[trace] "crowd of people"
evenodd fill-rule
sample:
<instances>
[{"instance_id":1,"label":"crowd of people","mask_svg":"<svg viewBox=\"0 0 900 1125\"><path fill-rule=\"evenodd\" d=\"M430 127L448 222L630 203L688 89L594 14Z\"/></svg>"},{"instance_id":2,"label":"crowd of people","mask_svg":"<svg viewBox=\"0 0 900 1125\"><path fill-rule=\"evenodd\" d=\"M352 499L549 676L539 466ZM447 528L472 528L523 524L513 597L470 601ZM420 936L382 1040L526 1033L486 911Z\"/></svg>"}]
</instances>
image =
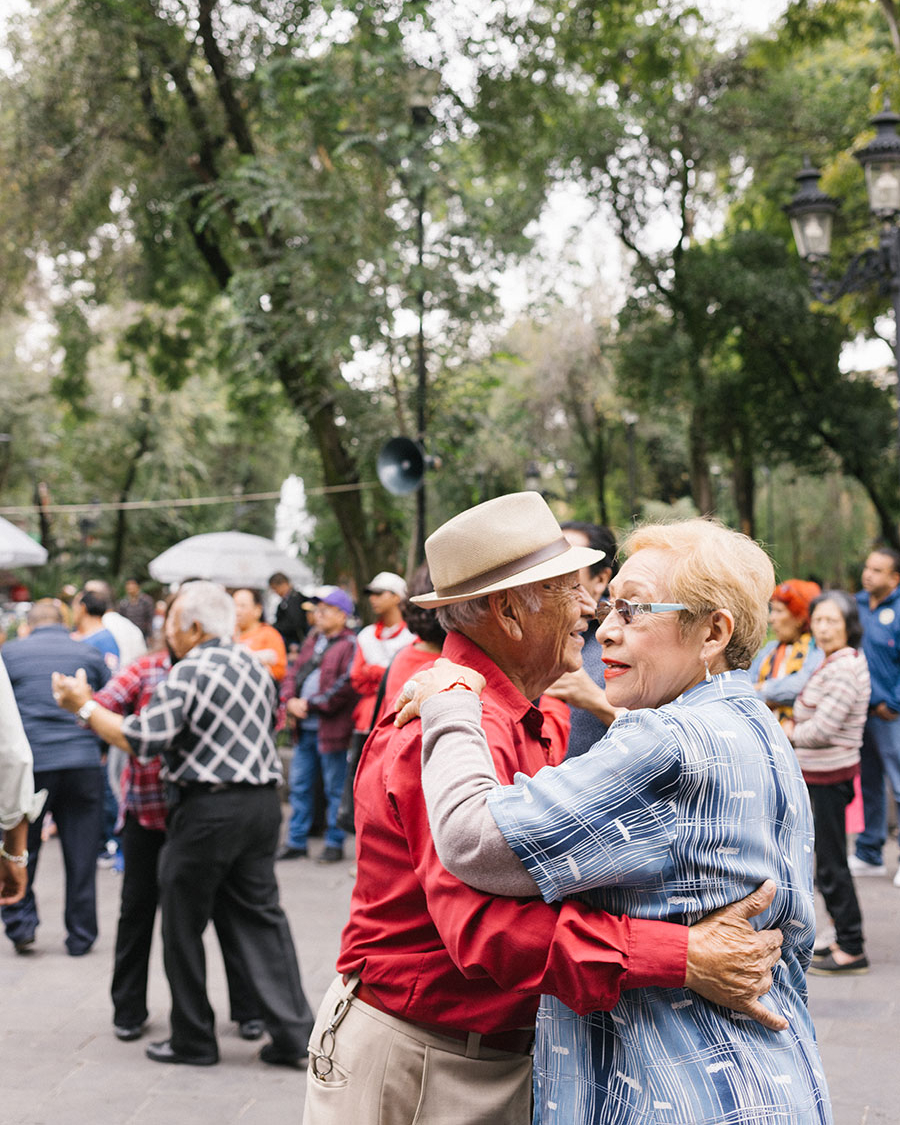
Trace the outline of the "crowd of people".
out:
<instances>
[{"instance_id":1,"label":"crowd of people","mask_svg":"<svg viewBox=\"0 0 900 1125\"><path fill-rule=\"evenodd\" d=\"M410 581L382 570L364 587L371 623L360 627L357 603L341 585L296 591L285 574L272 574L268 591L189 580L161 603L130 578L119 601L100 580L32 604L17 637L1 646L0 908L6 937L24 958L38 941L37 867L43 841L54 831L64 856L66 952L84 956L97 940L96 867L110 861L123 872L111 989L114 1035L128 1042L146 1032L148 966L157 907L172 1003L170 1036L145 1048L152 1061L211 1066L219 1057L201 937L212 922L224 957L231 1017L246 1040L270 1036L259 1057L273 1066L309 1067L304 1125L442 1120L446 1105L473 1104L457 1120L584 1122L830 1120L829 1100L806 1003L806 973L836 977L870 970L855 878L888 878L886 782L900 800L900 553L878 546L867 557L857 595L797 577L776 585L770 559L749 539L706 519L637 529L619 549L609 529L575 522L560 526L539 494L506 495L459 514L428 538L425 562ZM317 863L340 863L353 834L356 879L332 985L315 1016L304 994L289 921L279 903L277 866L310 858L310 839L324 836ZM814 887L820 892L834 932L815 932ZM285 779L279 746L291 757Z\"/></svg>"}]
</instances>

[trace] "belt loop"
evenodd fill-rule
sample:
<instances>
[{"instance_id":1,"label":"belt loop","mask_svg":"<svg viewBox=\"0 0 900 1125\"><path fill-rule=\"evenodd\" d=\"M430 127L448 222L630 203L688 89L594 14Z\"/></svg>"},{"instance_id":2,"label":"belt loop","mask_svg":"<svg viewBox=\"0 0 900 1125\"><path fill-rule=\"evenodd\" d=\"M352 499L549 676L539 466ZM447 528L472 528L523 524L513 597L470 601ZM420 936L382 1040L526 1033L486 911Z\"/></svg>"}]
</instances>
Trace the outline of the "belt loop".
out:
<instances>
[{"instance_id":1,"label":"belt loop","mask_svg":"<svg viewBox=\"0 0 900 1125\"><path fill-rule=\"evenodd\" d=\"M360 982L360 976L358 972L349 975L343 983L343 986L339 994L339 1000L344 1000L353 995Z\"/></svg>"},{"instance_id":2,"label":"belt loop","mask_svg":"<svg viewBox=\"0 0 900 1125\"><path fill-rule=\"evenodd\" d=\"M470 1032L467 1037L466 1044L466 1049L465 1058L479 1058L481 1041L482 1037L480 1033Z\"/></svg>"}]
</instances>

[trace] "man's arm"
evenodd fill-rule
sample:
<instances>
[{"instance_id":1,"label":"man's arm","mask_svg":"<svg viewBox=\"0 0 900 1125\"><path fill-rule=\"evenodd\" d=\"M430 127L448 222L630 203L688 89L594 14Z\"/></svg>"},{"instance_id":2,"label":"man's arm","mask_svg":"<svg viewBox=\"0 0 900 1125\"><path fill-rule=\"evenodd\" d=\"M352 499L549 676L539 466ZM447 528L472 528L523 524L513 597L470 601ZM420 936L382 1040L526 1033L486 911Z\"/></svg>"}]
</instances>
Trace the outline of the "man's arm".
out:
<instances>
[{"instance_id":1,"label":"man's arm","mask_svg":"<svg viewBox=\"0 0 900 1125\"><path fill-rule=\"evenodd\" d=\"M92 699L92 692L83 668L78 668L75 678L55 672L52 675L52 686L54 698L59 706L73 713L77 711ZM86 723L87 727L103 741L131 753L135 752L122 731L123 720L121 716L97 704L91 713Z\"/></svg>"},{"instance_id":2,"label":"man's arm","mask_svg":"<svg viewBox=\"0 0 900 1125\"><path fill-rule=\"evenodd\" d=\"M24 816L19 823L3 832L2 851L0 855L0 906L12 905L23 898L27 888L28 879L27 864L21 861L26 855L28 820Z\"/></svg>"}]
</instances>

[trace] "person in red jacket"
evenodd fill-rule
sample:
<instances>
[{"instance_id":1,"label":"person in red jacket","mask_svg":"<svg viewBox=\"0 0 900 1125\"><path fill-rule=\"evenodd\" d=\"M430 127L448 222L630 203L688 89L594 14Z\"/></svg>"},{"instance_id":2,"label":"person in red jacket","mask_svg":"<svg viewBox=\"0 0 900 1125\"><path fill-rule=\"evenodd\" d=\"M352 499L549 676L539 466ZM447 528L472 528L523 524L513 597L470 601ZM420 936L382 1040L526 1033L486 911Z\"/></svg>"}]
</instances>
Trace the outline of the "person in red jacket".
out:
<instances>
[{"instance_id":1,"label":"person in red jacket","mask_svg":"<svg viewBox=\"0 0 900 1125\"><path fill-rule=\"evenodd\" d=\"M283 682L281 696L288 720L297 734L289 776L291 815L285 843L277 855L280 860L307 856L307 839L314 817L316 784L320 774L324 786L327 809L325 846L317 862L332 863L342 860L345 834L336 822L347 769L347 753L353 728L353 710L358 697L350 681L350 669L356 648L356 637L346 624L355 607L345 590L333 586L318 597L314 617L314 628L304 642L296 662L288 671Z\"/></svg>"},{"instance_id":2,"label":"person in red jacket","mask_svg":"<svg viewBox=\"0 0 900 1125\"><path fill-rule=\"evenodd\" d=\"M381 572L374 577L365 590L376 619L375 623L362 629L357 637L357 647L351 671L351 683L360 697L354 713L354 730L365 736L373 726L375 701L380 683L387 667L398 652L415 642L416 637L404 621L403 610L407 596L407 584L400 575L390 572Z\"/></svg>"}]
</instances>

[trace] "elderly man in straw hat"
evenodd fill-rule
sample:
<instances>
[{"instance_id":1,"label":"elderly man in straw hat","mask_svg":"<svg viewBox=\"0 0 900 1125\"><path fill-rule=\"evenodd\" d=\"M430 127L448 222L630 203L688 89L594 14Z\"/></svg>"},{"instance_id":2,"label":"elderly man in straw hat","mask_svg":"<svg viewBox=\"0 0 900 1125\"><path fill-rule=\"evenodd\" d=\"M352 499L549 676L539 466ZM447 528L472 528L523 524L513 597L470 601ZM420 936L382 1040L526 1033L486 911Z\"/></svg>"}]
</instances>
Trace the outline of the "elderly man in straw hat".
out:
<instances>
[{"instance_id":1,"label":"elderly man in straw hat","mask_svg":"<svg viewBox=\"0 0 900 1125\"><path fill-rule=\"evenodd\" d=\"M755 933L747 920L771 902L773 884L691 927L605 915L573 900L555 904L489 897L457 881L440 866L430 834L420 783L421 727L417 720L398 731L387 718L375 729L363 752L355 791L358 874L337 965L339 974L322 1003L311 1040L304 1125L374 1125L405 1121L526 1125L531 1115L531 1052L539 993L554 994L579 1012L613 1008L622 988L689 986L715 1002L757 1015L756 997L768 988L780 945L779 931ZM442 653L453 661L476 668L485 678L482 721L501 783L510 782L517 771L533 774L547 762L541 715L531 702L562 674L580 668L583 631L596 607L578 581L577 571L602 557L601 552L569 544L540 495L530 492L496 498L452 518L428 539L426 550L435 592L415 601L438 608L448 636ZM766 1014L772 1027L785 1026L779 1017Z\"/></svg>"}]
</instances>

